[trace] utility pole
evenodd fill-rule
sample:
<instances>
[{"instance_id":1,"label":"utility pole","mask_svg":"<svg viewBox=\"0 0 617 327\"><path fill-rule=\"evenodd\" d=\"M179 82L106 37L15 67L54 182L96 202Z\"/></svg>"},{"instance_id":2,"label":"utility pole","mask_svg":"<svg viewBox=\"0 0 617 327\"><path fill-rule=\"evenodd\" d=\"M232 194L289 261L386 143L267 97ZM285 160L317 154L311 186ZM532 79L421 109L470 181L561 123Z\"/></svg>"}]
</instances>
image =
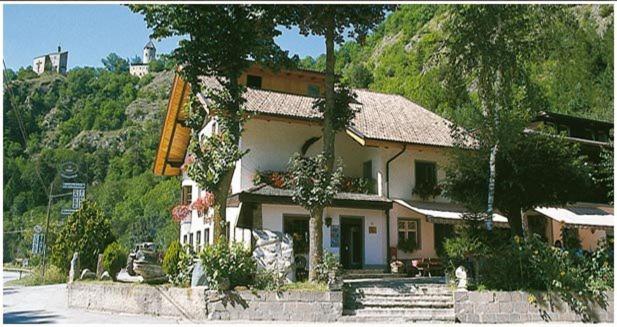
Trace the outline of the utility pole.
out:
<instances>
[{"instance_id":1,"label":"utility pole","mask_svg":"<svg viewBox=\"0 0 617 327\"><path fill-rule=\"evenodd\" d=\"M42 279L44 283L45 278L46 264L47 242L48 238L50 221L50 213L52 201L53 184L53 180L50 186L49 190L49 195L47 211L46 218L46 225L44 237L44 243L43 252L42 263L43 267L42 272Z\"/></svg>"}]
</instances>

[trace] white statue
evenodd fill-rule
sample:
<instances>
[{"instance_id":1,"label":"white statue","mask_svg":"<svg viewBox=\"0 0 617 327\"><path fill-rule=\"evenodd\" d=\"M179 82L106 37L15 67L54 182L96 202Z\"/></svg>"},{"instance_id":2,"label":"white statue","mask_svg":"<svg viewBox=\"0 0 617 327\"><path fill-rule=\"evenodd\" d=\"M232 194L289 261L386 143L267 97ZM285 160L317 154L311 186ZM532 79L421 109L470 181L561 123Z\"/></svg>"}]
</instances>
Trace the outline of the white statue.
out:
<instances>
[{"instance_id":1,"label":"white statue","mask_svg":"<svg viewBox=\"0 0 617 327\"><path fill-rule=\"evenodd\" d=\"M69 274L68 283L72 283L75 279L77 273L79 273L79 253L75 252L70 263L70 269Z\"/></svg>"},{"instance_id":2,"label":"white statue","mask_svg":"<svg viewBox=\"0 0 617 327\"><path fill-rule=\"evenodd\" d=\"M466 269L463 266L459 266L455 271L455 275L456 277L458 282L457 287L458 290L467 290L467 273Z\"/></svg>"}]
</instances>

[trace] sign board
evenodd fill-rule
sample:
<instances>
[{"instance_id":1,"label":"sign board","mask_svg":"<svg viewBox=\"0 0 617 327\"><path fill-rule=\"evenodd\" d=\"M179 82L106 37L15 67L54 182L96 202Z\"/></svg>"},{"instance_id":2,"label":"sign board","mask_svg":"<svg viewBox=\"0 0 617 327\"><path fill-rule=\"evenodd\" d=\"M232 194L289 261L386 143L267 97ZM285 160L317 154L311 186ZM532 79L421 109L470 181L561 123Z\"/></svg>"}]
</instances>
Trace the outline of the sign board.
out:
<instances>
[{"instance_id":1,"label":"sign board","mask_svg":"<svg viewBox=\"0 0 617 327\"><path fill-rule=\"evenodd\" d=\"M43 230L41 226L40 225L36 225L34 228L34 232L37 233L42 233L42 229Z\"/></svg>"},{"instance_id":2,"label":"sign board","mask_svg":"<svg viewBox=\"0 0 617 327\"><path fill-rule=\"evenodd\" d=\"M69 215L79 210L75 209L64 208L62 209L61 210L61 214L64 215Z\"/></svg>"},{"instance_id":3,"label":"sign board","mask_svg":"<svg viewBox=\"0 0 617 327\"><path fill-rule=\"evenodd\" d=\"M85 189L73 189L72 209L77 209L81 208L81 204L85 198Z\"/></svg>"},{"instance_id":4,"label":"sign board","mask_svg":"<svg viewBox=\"0 0 617 327\"><path fill-rule=\"evenodd\" d=\"M66 182L62 184L62 188L65 189L85 189L85 183L74 183L70 182L68 183Z\"/></svg>"},{"instance_id":5,"label":"sign board","mask_svg":"<svg viewBox=\"0 0 617 327\"><path fill-rule=\"evenodd\" d=\"M70 161L69 161L62 163L62 164L60 168L60 174L63 178L70 179L77 177L78 173L78 166L74 163Z\"/></svg>"},{"instance_id":6,"label":"sign board","mask_svg":"<svg viewBox=\"0 0 617 327\"><path fill-rule=\"evenodd\" d=\"M35 233L33 236L32 246L32 250L31 248L33 254L39 254L43 252L44 240L44 235L40 233Z\"/></svg>"},{"instance_id":7,"label":"sign board","mask_svg":"<svg viewBox=\"0 0 617 327\"><path fill-rule=\"evenodd\" d=\"M377 227L375 226L369 226L368 231L369 229L369 234L376 234L377 232Z\"/></svg>"},{"instance_id":8,"label":"sign board","mask_svg":"<svg viewBox=\"0 0 617 327\"><path fill-rule=\"evenodd\" d=\"M331 225L330 230L330 238L331 242L330 247L332 248L336 248L340 247L340 225Z\"/></svg>"}]
</instances>

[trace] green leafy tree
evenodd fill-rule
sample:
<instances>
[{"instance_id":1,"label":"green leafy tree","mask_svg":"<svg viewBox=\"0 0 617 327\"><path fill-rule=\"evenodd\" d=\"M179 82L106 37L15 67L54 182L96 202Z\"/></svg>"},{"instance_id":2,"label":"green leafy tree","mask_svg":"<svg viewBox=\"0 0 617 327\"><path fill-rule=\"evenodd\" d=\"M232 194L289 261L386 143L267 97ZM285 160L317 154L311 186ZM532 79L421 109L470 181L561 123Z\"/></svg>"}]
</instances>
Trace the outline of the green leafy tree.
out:
<instances>
[{"instance_id":1,"label":"green leafy tree","mask_svg":"<svg viewBox=\"0 0 617 327\"><path fill-rule=\"evenodd\" d=\"M535 83L530 79L526 69L528 64L543 51L548 41L547 27L552 23L558 7L550 6L494 5L482 6L472 5L453 5L450 11L451 17L446 21L443 52L448 68L446 88L454 84L466 84L468 90L474 89L478 100L471 103L473 109L482 115L483 123L476 125L475 135L480 141L480 151L489 151L489 170L486 212L486 228L492 230L492 218L495 199L496 167L498 152L509 147L512 136L521 133L524 126L520 124L532 108L537 108L538 93Z\"/></svg>"},{"instance_id":2,"label":"green leafy tree","mask_svg":"<svg viewBox=\"0 0 617 327\"><path fill-rule=\"evenodd\" d=\"M508 218L512 234L523 236L522 213L535 207L564 205L570 202L584 200L586 196L594 196L583 192L591 183L588 167L579 155L578 147L563 138L536 133L517 136L517 140L506 150L499 151L495 162L497 173L495 187L495 207ZM475 212L481 212L487 195L488 171L490 156L487 152L457 151L447 173L446 184L446 193L449 198L462 203Z\"/></svg>"},{"instance_id":3,"label":"green leafy tree","mask_svg":"<svg viewBox=\"0 0 617 327\"><path fill-rule=\"evenodd\" d=\"M188 5L159 6L155 5L132 5L131 10L143 14L148 27L153 29L152 38L163 38L176 35L189 37L180 41L179 46L172 54L172 58L177 62L184 64L181 73L191 86L192 98L188 108L191 118L188 122L192 130L192 139L188 149L194 161L187 172L192 179L196 180L199 186L212 192L215 198L213 222L214 240L224 235L227 200L236 161L244 154L239 149L239 141L246 112L244 108L244 87L238 83L239 76L252 64L248 59L270 66L287 62L287 52L281 51L273 39L281 33L276 28L277 22L274 15L265 7L252 5L218 5L212 6ZM201 106L194 95L202 91L210 100L209 111L212 116L216 116L222 131L219 135L205 139L200 143L197 134L203 125L206 114L205 108ZM200 76L214 76L222 87L201 89L199 81ZM203 152L200 148L214 147L214 143L221 148L217 151ZM219 150L229 155L218 155ZM206 169L205 162L211 164Z\"/></svg>"},{"instance_id":4,"label":"green leafy tree","mask_svg":"<svg viewBox=\"0 0 617 327\"><path fill-rule=\"evenodd\" d=\"M382 21L386 13L393 6L377 5L311 5L309 6L290 6L281 8L279 13L281 23L289 25L297 25L302 35L316 35L325 37L326 52L325 57L325 95L324 99L316 101L315 106L323 115L322 133L323 137L323 173L314 171L311 175L316 174L329 179L337 175L335 171L335 134L346 126L355 114L349 104L356 96L346 88L335 89L335 43L342 44L345 35L362 41L370 29ZM317 268L323 257L323 211L328 201L298 202L311 213L310 224L309 267L309 281L316 281L318 277ZM330 190L316 188L313 192L321 192L315 197L324 200L330 199L336 192L340 183L334 180L321 182L336 187ZM318 167L308 162L303 165L299 164L293 165L297 167ZM307 187L303 183L296 186ZM296 195L304 192L294 191ZM304 197L295 197L300 201Z\"/></svg>"},{"instance_id":5,"label":"green leafy tree","mask_svg":"<svg viewBox=\"0 0 617 327\"><path fill-rule=\"evenodd\" d=\"M115 53L110 53L107 57L102 59L102 62L104 66L108 71L113 72L128 72L129 70L129 61L120 57Z\"/></svg>"},{"instance_id":6,"label":"green leafy tree","mask_svg":"<svg viewBox=\"0 0 617 327\"><path fill-rule=\"evenodd\" d=\"M79 252L81 266L95 271L98 257L114 239L111 230L111 223L109 219L95 203L88 201L84 201L81 209L69 216L59 232L53 245L51 257L52 263L64 271L68 271L71 258L74 252Z\"/></svg>"}]
</instances>

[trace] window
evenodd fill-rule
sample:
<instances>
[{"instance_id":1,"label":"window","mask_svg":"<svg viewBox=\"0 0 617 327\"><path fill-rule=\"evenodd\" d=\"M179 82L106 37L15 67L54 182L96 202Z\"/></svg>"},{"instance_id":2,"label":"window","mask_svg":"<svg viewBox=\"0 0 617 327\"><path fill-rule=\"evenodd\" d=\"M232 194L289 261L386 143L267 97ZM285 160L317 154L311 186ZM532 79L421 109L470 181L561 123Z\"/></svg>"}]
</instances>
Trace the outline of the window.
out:
<instances>
[{"instance_id":1,"label":"window","mask_svg":"<svg viewBox=\"0 0 617 327\"><path fill-rule=\"evenodd\" d=\"M188 205L192 203L192 186L190 185L185 185L187 186L182 186L182 188L181 203L184 205Z\"/></svg>"},{"instance_id":2,"label":"window","mask_svg":"<svg viewBox=\"0 0 617 327\"><path fill-rule=\"evenodd\" d=\"M372 160L369 160L363 163L363 178L368 179L372 179Z\"/></svg>"},{"instance_id":3,"label":"window","mask_svg":"<svg viewBox=\"0 0 617 327\"><path fill-rule=\"evenodd\" d=\"M262 87L262 77L260 76L251 75L247 75L247 87L257 89L261 89Z\"/></svg>"},{"instance_id":4,"label":"window","mask_svg":"<svg viewBox=\"0 0 617 327\"><path fill-rule=\"evenodd\" d=\"M196 252L200 252L201 248L201 231L197 231L196 234Z\"/></svg>"},{"instance_id":5,"label":"window","mask_svg":"<svg viewBox=\"0 0 617 327\"><path fill-rule=\"evenodd\" d=\"M570 128L567 125L561 124L558 127L558 133L564 133L566 137L567 136L571 136L570 132Z\"/></svg>"},{"instance_id":6,"label":"window","mask_svg":"<svg viewBox=\"0 0 617 327\"><path fill-rule=\"evenodd\" d=\"M194 242L192 241L194 241L193 237L193 233L189 233L189 244L192 246L194 246Z\"/></svg>"},{"instance_id":7,"label":"window","mask_svg":"<svg viewBox=\"0 0 617 327\"><path fill-rule=\"evenodd\" d=\"M215 135L217 132L217 124L216 120L213 120L212 124L211 125L211 135Z\"/></svg>"},{"instance_id":8,"label":"window","mask_svg":"<svg viewBox=\"0 0 617 327\"><path fill-rule=\"evenodd\" d=\"M399 218L398 223L398 236L399 240L404 239L411 239L415 241L419 250L421 248L420 231L420 223L418 219L404 218Z\"/></svg>"},{"instance_id":9,"label":"window","mask_svg":"<svg viewBox=\"0 0 617 327\"><path fill-rule=\"evenodd\" d=\"M415 163L416 177L415 186L424 185L436 185L437 183L436 168L436 164L433 162L428 162L416 161Z\"/></svg>"},{"instance_id":10,"label":"window","mask_svg":"<svg viewBox=\"0 0 617 327\"><path fill-rule=\"evenodd\" d=\"M231 240L230 237L230 224L228 221L225 225L225 229L226 237L227 240Z\"/></svg>"},{"instance_id":11,"label":"window","mask_svg":"<svg viewBox=\"0 0 617 327\"><path fill-rule=\"evenodd\" d=\"M607 142L608 140L607 134L603 131L597 131L596 136L596 140L602 142Z\"/></svg>"},{"instance_id":12,"label":"window","mask_svg":"<svg viewBox=\"0 0 617 327\"><path fill-rule=\"evenodd\" d=\"M320 91L319 86L313 84L309 84L308 86L307 93L309 96L314 97L320 97Z\"/></svg>"},{"instance_id":13,"label":"window","mask_svg":"<svg viewBox=\"0 0 617 327\"><path fill-rule=\"evenodd\" d=\"M209 245L210 243L210 232L209 228L205 228L207 229L204 229L204 243L205 245Z\"/></svg>"},{"instance_id":14,"label":"window","mask_svg":"<svg viewBox=\"0 0 617 327\"><path fill-rule=\"evenodd\" d=\"M183 244L186 244L187 242L187 235L186 233L183 237Z\"/></svg>"}]
</instances>

